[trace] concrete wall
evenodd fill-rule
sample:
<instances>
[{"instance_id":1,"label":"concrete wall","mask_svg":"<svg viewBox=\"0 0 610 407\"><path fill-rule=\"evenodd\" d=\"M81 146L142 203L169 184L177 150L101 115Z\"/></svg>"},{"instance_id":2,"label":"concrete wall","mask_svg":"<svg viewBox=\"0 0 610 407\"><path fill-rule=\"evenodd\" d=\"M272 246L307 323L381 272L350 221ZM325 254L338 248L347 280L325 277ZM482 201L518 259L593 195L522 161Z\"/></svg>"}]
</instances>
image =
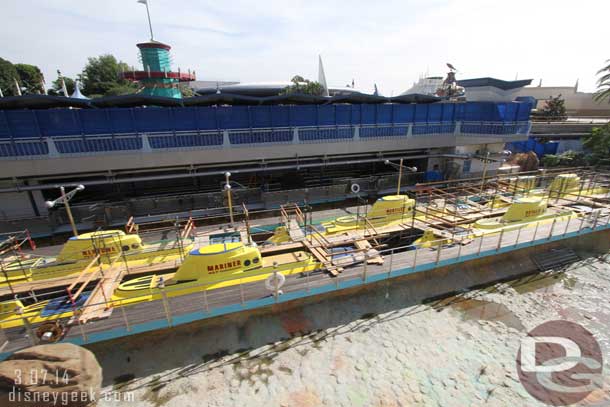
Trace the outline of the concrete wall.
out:
<instances>
[{"instance_id":1,"label":"concrete wall","mask_svg":"<svg viewBox=\"0 0 610 407\"><path fill-rule=\"evenodd\" d=\"M158 168L176 166L249 162L265 160L292 159L296 156L303 157L321 157L329 155L400 151L432 148L451 147L458 145L469 145L485 143L495 143L527 139L527 135L515 136L500 136L482 135L474 137L449 134L431 134L422 136L379 138L366 140L293 144L278 144L267 146L242 145L243 147L228 146L219 148L183 149L150 152L79 155L63 155L59 157L54 157L0 160L1 178L46 176L64 174L81 174L87 172L102 172L118 170Z\"/></svg>"},{"instance_id":2,"label":"concrete wall","mask_svg":"<svg viewBox=\"0 0 610 407\"><path fill-rule=\"evenodd\" d=\"M31 198L27 192L19 192L0 194L0 220L9 220L31 218L38 216L43 216L47 214L47 209L44 204L44 200L40 191L33 191ZM8 187L12 187L11 182L0 182L0 188ZM38 212L37 214L34 209L35 205Z\"/></svg>"}]
</instances>

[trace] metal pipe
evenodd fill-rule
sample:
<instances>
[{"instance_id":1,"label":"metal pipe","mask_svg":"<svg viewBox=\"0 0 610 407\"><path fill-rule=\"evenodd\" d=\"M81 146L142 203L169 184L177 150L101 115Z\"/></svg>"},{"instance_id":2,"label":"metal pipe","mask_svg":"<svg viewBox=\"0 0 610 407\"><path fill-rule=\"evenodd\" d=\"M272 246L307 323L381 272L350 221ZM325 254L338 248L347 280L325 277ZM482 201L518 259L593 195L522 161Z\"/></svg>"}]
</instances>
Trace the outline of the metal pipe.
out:
<instances>
[{"instance_id":1,"label":"metal pipe","mask_svg":"<svg viewBox=\"0 0 610 407\"><path fill-rule=\"evenodd\" d=\"M232 200L231 187L229 179L231 175L231 173L229 172L225 172L225 182L226 182L224 187L227 193L228 206L229 210L230 218L230 225L233 226L234 224L234 220L233 209Z\"/></svg>"},{"instance_id":2,"label":"metal pipe","mask_svg":"<svg viewBox=\"0 0 610 407\"><path fill-rule=\"evenodd\" d=\"M440 260L440 258L442 247L442 240L439 244L438 248L437 253L435 264L435 265L439 265L438 264Z\"/></svg>"},{"instance_id":3,"label":"metal pipe","mask_svg":"<svg viewBox=\"0 0 610 407\"><path fill-rule=\"evenodd\" d=\"M66 195L64 186L61 186L60 189L62 197L63 202L65 206L67 216L68 216L69 220L72 230L74 236L78 238L78 234L77 230L72 213L70 208L69 201Z\"/></svg>"},{"instance_id":4,"label":"metal pipe","mask_svg":"<svg viewBox=\"0 0 610 407\"><path fill-rule=\"evenodd\" d=\"M503 228L500 233L500 234L496 250L497 253L500 250L503 236L505 230Z\"/></svg>"},{"instance_id":5,"label":"metal pipe","mask_svg":"<svg viewBox=\"0 0 610 407\"><path fill-rule=\"evenodd\" d=\"M415 248L414 259L413 257L412 271L414 272L416 269L417 258L418 250L416 245L412 246Z\"/></svg>"},{"instance_id":6,"label":"metal pipe","mask_svg":"<svg viewBox=\"0 0 610 407\"><path fill-rule=\"evenodd\" d=\"M486 156L484 160L484 167L482 175L481 182L480 195L482 196L484 188L486 175L487 171L488 162L489 162L490 151L487 151ZM492 202L492 209L493 207L493 200Z\"/></svg>"},{"instance_id":7,"label":"metal pipe","mask_svg":"<svg viewBox=\"0 0 610 407\"><path fill-rule=\"evenodd\" d=\"M532 245L535 240L537 232L539 227L540 222L539 220L536 224L534 232L532 239Z\"/></svg>"},{"instance_id":8,"label":"metal pipe","mask_svg":"<svg viewBox=\"0 0 610 407\"><path fill-rule=\"evenodd\" d=\"M209 305L207 295L207 288L204 288L203 290L204 308L206 313L209 313Z\"/></svg>"},{"instance_id":9,"label":"metal pipe","mask_svg":"<svg viewBox=\"0 0 610 407\"><path fill-rule=\"evenodd\" d=\"M550 240L552 236L554 227L556 223L556 219L557 218L553 219L553 222L551 226L547 240Z\"/></svg>"},{"instance_id":10,"label":"metal pipe","mask_svg":"<svg viewBox=\"0 0 610 407\"><path fill-rule=\"evenodd\" d=\"M397 195L400 195L401 183L402 174L403 166L403 159L401 158L399 162L399 170L397 188Z\"/></svg>"},{"instance_id":11,"label":"metal pipe","mask_svg":"<svg viewBox=\"0 0 610 407\"><path fill-rule=\"evenodd\" d=\"M122 303L120 306L120 307L122 311L122 314L126 328L126 329L129 333L131 330L131 328L128 321L125 309L125 308Z\"/></svg>"}]
</instances>

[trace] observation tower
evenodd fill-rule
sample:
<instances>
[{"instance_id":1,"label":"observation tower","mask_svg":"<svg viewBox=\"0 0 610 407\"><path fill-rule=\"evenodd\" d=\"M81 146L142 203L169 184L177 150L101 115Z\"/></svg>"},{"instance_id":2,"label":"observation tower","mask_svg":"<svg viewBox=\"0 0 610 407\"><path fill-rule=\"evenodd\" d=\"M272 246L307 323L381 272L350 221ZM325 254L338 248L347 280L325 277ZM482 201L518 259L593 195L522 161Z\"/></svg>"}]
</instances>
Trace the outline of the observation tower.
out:
<instances>
[{"instance_id":1,"label":"observation tower","mask_svg":"<svg viewBox=\"0 0 610 407\"><path fill-rule=\"evenodd\" d=\"M141 71L127 71L122 73L122 77L127 80L136 81L143 85L144 89L140 93L145 95L178 98L182 98L182 94L177 85L181 82L195 81L196 76L194 71L181 72L179 68L177 72L171 71L171 57L170 52L171 46L151 39L150 41L136 44L140 51L140 58L144 69Z\"/></svg>"},{"instance_id":2,"label":"observation tower","mask_svg":"<svg viewBox=\"0 0 610 407\"><path fill-rule=\"evenodd\" d=\"M181 82L195 81L196 77L194 71L181 72L179 68L177 72L171 72L171 57L170 52L171 46L154 40L152 25L150 17L149 0L138 0L138 3L144 4L146 8L150 32L150 41L136 44L140 51L140 60L143 66L143 71L130 71L121 73L121 77L128 80L139 82L144 88L140 93L144 95L177 98L182 98L182 94L177 85Z\"/></svg>"}]
</instances>

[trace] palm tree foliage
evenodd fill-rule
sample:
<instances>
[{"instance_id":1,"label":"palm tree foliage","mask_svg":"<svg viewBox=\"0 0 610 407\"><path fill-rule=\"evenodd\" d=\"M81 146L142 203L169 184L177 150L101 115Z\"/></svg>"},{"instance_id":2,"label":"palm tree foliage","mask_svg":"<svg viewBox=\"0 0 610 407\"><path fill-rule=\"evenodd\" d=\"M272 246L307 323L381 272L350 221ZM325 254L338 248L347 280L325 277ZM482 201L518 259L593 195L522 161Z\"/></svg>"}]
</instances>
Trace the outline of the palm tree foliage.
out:
<instances>
[{"instance_id":1,"label":"palm tree foliage","mask_svg":"<svg viewBox=\"0 0 610 407\"><path fill-rule=\"evenodd\" d=\"M598 84L598 89L594 96L594 99L599 102L607 99L610 104L610 59L606 61L607 65L598 71L597 74L604 74L598 79L597 86Z\"/></svg>"}]
</instances>

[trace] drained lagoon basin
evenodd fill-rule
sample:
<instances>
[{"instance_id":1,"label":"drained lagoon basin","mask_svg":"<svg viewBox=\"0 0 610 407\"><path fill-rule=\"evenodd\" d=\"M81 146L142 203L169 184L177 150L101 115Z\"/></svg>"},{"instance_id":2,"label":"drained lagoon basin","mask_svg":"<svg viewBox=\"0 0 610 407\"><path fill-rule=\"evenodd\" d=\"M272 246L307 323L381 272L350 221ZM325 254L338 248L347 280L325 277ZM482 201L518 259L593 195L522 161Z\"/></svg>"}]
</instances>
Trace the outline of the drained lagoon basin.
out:
<instances>
[{"instance_id":1,"label":"drained lagoon basin","mask_svg":"<svg viewBox=\"0 0 610 407\"><path fill-rule=\"evenodd\" d=\"M346 297L331 298L321 302L266 315L237 316L221 324L192 327L161 335L154 335L90 346L104 368L104 391L115 396L99 402L99 406L347 406L411 406L544 405L530 396L519 380L515 359L522 339L533 328L546 321L562 319L580 324L594 334L605 356L604 370L608 372L610 305L605 297L610 287L610 256L591 257L581 252L582 260L562 270L535 274L442 298L422 302L407 281L379 285L375 290ZM607 388L589 394L585 402L609 401Z\"/></svg>"}]
</instances>

